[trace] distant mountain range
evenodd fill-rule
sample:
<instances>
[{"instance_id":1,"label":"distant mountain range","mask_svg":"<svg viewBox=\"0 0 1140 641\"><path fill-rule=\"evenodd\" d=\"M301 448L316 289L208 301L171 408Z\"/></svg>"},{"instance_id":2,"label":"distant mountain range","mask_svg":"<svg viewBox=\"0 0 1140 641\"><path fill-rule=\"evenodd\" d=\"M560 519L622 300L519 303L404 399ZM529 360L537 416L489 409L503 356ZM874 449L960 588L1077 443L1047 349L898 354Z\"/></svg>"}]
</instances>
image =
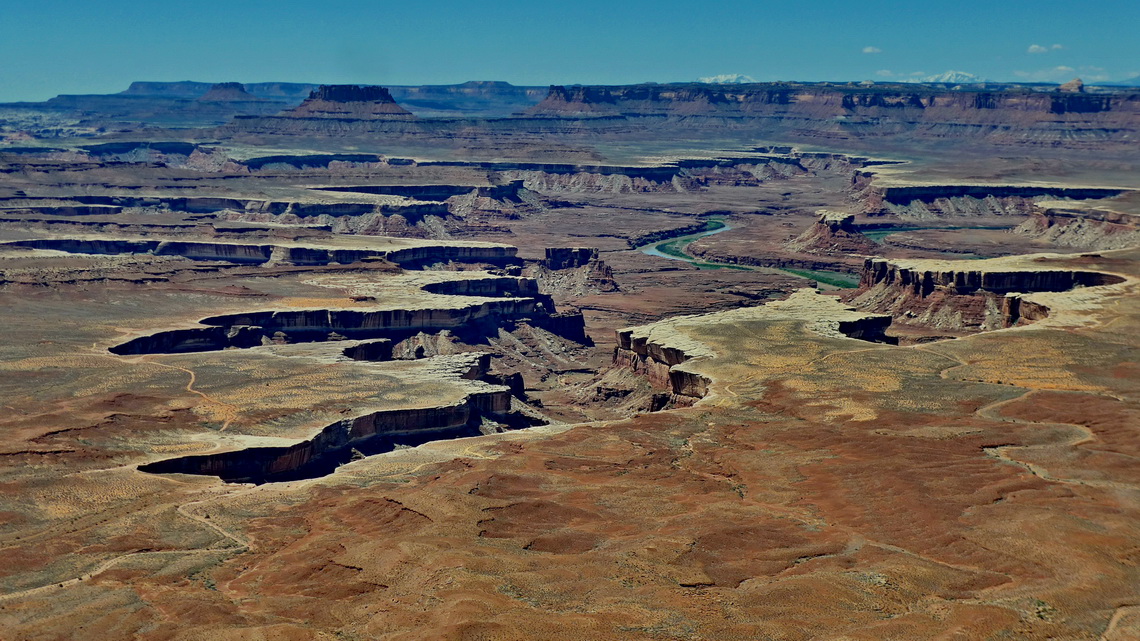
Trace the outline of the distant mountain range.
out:
<instances>
[{"instance_id":1,"label":"distant mountain range","mask_svg":"<svg viewBox=\"0 0 1140 641\"><path fill-rule=\"evenodd\" d=\"M1120 81L1113 82L1095 83L1104 86L1111 86L1134 87L1140 87L1140 75Z\"/></svg>"},{"instance_id":2,"label":"distant mountain range","mask_svg":"<svg viewBox=\"0 0 1140 641\"><path fill-rule=\"evenodd\" d=\"M951 70L938 74L932 75L910 80L907 82L926 83L968 84L973 84L993 82L989 80L967 72Z\"/></svg>"}]
</instances>

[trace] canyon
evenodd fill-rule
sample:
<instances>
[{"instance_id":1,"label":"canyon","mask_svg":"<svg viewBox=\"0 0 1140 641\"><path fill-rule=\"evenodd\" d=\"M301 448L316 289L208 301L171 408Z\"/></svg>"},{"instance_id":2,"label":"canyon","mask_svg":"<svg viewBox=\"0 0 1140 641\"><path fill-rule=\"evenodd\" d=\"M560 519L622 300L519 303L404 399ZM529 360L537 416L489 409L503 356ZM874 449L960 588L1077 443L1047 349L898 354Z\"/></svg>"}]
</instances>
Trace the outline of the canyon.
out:
<instances>
[{"instance_id":1,"label":"canyon","mask_svg":"<svg viewBox=\"0 0 1140 641\"><path fill-rule=\"evenodd\" d=\"M72 124L28 127L0 140L0 302L7 334L0 344L0 551L0 637L18 639L535 639L836 639L925 638L1130 639L1140 627L1138 563L1140 379L1140 186L1134 174L1140 99L1133 89L1090 86L794 83L520 87L498 82L396 87L286 83L137 82L118 95L65 97L18 107Z\"/></svg>"}]
</instances>

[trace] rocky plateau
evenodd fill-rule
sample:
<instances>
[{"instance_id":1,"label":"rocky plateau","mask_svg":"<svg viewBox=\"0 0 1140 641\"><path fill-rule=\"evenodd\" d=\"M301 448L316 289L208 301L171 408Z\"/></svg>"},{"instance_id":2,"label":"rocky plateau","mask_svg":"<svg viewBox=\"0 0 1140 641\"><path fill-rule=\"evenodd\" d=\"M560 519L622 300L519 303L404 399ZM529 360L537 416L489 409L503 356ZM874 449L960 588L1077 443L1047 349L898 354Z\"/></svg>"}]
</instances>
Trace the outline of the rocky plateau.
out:
<instances>
[{"instance_id":1,"label":"rocky plateau","mask_svg":"<svg viewBox=\"0 0 1140 641\"><path fill-rule=\"evenodd\" d=\"M1136 639L1140 631L1140 184L1136 176L1140 97L1131 89L1086 86L792 83L521 87L495 82L413 87L262 83L135 82L125 92L20 105L0 137L0 516L0 638L171 641L262 639L779 639L787 641L898 639Z\"/></svg>"}]
</instances>

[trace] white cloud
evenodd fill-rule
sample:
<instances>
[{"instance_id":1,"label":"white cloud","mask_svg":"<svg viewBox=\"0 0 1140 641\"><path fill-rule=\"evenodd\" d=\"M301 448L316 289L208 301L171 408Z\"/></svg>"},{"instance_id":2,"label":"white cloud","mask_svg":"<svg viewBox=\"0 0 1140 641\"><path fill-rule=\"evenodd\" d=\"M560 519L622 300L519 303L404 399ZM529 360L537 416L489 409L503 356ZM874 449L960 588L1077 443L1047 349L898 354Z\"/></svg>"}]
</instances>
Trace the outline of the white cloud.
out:
<instances>
[{"instance_id":1,"label":"white cloud","mask_svg":"<svg viewBox=\"0 0 1140 641\"><path fill-rule=\"evenodd\" d=\"M1059 50L1064 49L1063 45L1059 44L1053 44L1050 48L1053 50Z\"/></svg>"},{"instance_id":2,"label":"white cloud","mask_svg":"<svg viewBox=\"0 0 1140 641\"><path fill-rule=\"evenodd\" d=\"M891 77L895 74L890 70L886 69L882 69L875 72L877 76L887 77Z\"/></svg>"},{"instance_id":3,"label":"white cloud","mask_svg":"<svg viewBox=\"0 0 1140 641\"><path fill-rule=\"evenodd\" d=\"M881 53L883 49L873 46L867 46L862 49L862 53L869 54L874 54Z\"/></svg>"},{"instance_id":4,"label":"white cloud","mask_svg":"<svg viewBox=\"0 0 1140 641\"><path fill-rule=\"evenodd\" d=\"M1027 53L1034 54L1041 54L1046 53L1050 50L1047 47L1036 44L1032 44L1027 48Z\"/></svg>"}]
</instances>

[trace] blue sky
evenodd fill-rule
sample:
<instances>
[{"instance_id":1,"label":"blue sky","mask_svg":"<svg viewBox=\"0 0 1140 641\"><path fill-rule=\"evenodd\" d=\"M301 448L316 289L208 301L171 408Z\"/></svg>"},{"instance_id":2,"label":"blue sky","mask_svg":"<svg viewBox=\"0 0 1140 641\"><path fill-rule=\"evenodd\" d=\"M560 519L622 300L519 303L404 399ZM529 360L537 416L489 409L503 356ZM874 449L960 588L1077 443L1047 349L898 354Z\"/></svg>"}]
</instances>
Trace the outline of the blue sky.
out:
<instances>
[{"instance_id":1,"label":"blue sky","mask_svg":"<svg viewBox=\"0 0 1140 641\"><path fill-rule=\"evenodd\" d=\"M60 93L108 93L125 89L131 80L270 81L381 84L443 84L474 80L504 80L517 84L610 84L683 81L718 74L746 74L758 80L892 80L955 69L997 80L1065 81L1077 75L1089 82L1124 79L1140 74L1140 1L1100 0L1096 2L999 0L947 2L862 0L855 2L766 0L705 2L694 0L545 2L414 0L228 0L0 0L0 101L42 100Z\"/></svg>"}]
</instances>

